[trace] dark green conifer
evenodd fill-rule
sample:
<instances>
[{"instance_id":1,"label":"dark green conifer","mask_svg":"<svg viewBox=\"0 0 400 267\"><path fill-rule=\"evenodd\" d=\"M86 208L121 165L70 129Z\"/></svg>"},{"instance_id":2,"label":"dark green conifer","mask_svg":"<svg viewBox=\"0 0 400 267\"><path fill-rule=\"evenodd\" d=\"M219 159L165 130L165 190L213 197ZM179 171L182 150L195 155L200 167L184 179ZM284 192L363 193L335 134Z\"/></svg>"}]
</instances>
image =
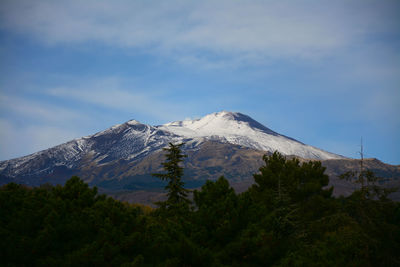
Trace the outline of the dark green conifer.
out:
<instances>
[{"instance_id":1,"label":"dark green conifer","mask_svg":"<svg viewBox=\"0 0 400 267\"><path fill-rule=\"evenodd\" d=\"M168 192L167 194L168 198L165 202L156 203L168 209L175 208L182 205L185 206L190 202L187 198L188 190L184 188L184 182L182 181L183 173L183 168L179 165L187 155L182 154L181 147L183 143L175 145L169 142L169 147L164 149L164 151L167 151L166 157L166 161L162 164L164 169L167 173L156 173L152 175L159 178L162 180L169 181L165 188Z\"/></svg>"}]
</instances>

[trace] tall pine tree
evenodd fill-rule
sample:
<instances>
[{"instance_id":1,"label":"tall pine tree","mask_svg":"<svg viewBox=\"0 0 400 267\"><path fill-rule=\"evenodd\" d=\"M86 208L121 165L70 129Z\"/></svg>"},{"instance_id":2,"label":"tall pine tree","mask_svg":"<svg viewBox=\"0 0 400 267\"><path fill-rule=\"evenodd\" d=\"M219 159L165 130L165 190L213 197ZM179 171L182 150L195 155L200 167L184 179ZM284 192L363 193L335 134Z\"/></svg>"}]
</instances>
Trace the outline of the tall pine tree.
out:
<instances>
[{"instance_id":1,"label":"tall pine tree","mask_svg":"<svg viewBox=\"0 0 400 267\"><path fill-rule=\"evenodd\" d=\"M169 147L163 150L167 151L166 157L166 161L162 164L164 169L167 173L156 173L152 175L159 178L162 180L169 181L165 188L168 192L167 194L168 198L165 202L159 202L158 204L162 207L169 209L173 209L179 207L188 207L189 201L187 197L189 190L184 188L184 182L182 181L183 173L183 167L179 166L179 165L187 155L182 154L181 148L183 143L175 145L169 142Z\"/></svg>"}]
</instances>

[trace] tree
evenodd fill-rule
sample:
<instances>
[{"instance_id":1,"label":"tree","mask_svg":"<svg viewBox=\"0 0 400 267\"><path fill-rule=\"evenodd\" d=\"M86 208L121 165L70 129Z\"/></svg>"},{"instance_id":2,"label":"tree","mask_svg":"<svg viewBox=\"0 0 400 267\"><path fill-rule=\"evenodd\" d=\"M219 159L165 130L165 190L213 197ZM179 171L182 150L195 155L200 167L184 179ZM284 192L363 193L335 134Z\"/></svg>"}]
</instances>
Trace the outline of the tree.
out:
<instances>
[{"instance_id":1,"label":"tree","mask_svg":"<svg viewBox=\"0 0 400 267\"><path fill-rule=\"evenodd\" d=\"M349 181L353 181L360 184L360 189L355 191L353 194L360 194L361 200L372 199L378 198L383 200L387 198L390 193L396 192L399 188L383 188L377 185L376 183L383 179L375 175L375 173L370 170L364 168L364 156L362 138L361 140L361 148L359 153L360 155L360 167L359 171L348 171L340 175L339 178Z\"/></svg>"},{"instance_id":2,"label":"tree","mask_svg":"<svg viewBox=\"0 0 400 267\"><path fill-rule=\"evenodd\" d=\"M168 209L175 208L179 206L187 206L190 202L187 198L188 190L184 188L184 182L182 181L183 173L183 167L179 166L179 162L180 164L186 156L181 151L181 147L183 143L175 145L169 142L169 147L162 150L167 151L166 158L166 162L162 163L164 169L167 173L156 173L152 175L159 178L162 180L169 181L165 188L168 192L168 199L164 202L157 203L162 207L164 207Z\"/></svg>"},{"instance_id":3,"label":"tree","mask_svg":"<svg viewBox=\"0 0 400 267\"><path fill-rule=\"evenodd\" d=\"M265 204L274 205L287 202L296 203L300 201L304 201L315 195L331 196L332 188L327 190L322 187L329 185L329 177L324 173L325 169L319 161L314 161L306 162L300 165L300 161L296 158L288 160L278 152L274 152L271 156L264 155L263 159L266 164L259 169L259 173L254 174L255 185L253 185L252 190L255 191L256 196L261 198Z\"/></svg>"},{"instance_id":4,"label":"tree","mask_svg":"<svg viewBox=\"0 0 400 267\"><path fill-rule=\"evenodd\" d=\"M253 175L255 183L249 190L250 195L253 200L253 209L259 218L255 223L256 227L254 231L264 232L265 236L263 240L252 240L253 233L250 230L248 241L257 243L258 241L262 243L260 250L253 254L255 260L258 258L259 263L268 262L268 265L274 265L276 259L282 257L297 246L307 241L310 236L308 226L309 223L319 219L325 215L331 199L332 188L325 189L329 182L329 177L324 173L325 169L320 162L316 161L305 162L301 164L297 158L289 159L286 158L278 152L274 152L272 155L263 157L265 165L260 168L258 173Z\"/></svg>"},{"instance_id":5,"label":"tree","mask_svg":"<svg viewBox=\"0 0 400 267\"><path fill-rule=\"evenodd\" d=\"M195 214L195 220L201 230L199 235L199 240L202 245L218 243L223 246L230 242L238 231L239 222L238 205L238 198L233 188L229 184L228 180L222 176L218 180L214 181L207 180L205 184L202 186L201 191L194 190L194 201L197 207L197 210Z\"/></svg>"}]
</instances>

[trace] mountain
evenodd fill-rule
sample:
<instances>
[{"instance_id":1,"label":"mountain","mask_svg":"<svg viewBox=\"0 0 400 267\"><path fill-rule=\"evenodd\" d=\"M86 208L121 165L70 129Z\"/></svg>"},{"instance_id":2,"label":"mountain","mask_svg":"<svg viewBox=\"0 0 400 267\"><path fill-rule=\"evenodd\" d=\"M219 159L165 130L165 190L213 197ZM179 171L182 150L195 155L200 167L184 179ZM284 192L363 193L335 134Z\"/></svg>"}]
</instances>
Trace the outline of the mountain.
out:
<instances>
[{"instance_id":1,"label":"mountain","mask_svg":"<svg viewBox=\"0 0 400 267\"><path fill-rule=\"evenodd\" d=\"M224 111L210 114L200 119L174 122L158 126L151 126L132 120L123 124L119 124L93 135L73 140L64 144L23 157L0 162L0 175L10 178L25 176L37 177L51 173L58 169L63 168L71 170L95 165L100 166L104 164L109 164L117 160L135 161L155 152L168 145L169 142L175 143L182 142L186 143L185 149L197 148L207 141L232 144L263 151L270 152L277 150L283 154L313 159L321 159L344 158L342 157L304 144L291 138L278 134L243 114Z\"/></svg>"},{"instance_id":2,"label":"mountain","mask_svg":"<svg viewBox=\"0 0 400 267\"><path fill-rule=\"evenodd\" d=\"M96 134L76 139L60 145L23 157L0 162L0 184L15 182L35 186L45 183L63 183L73 175L78 175L91 185L95 185L105 192L116 191L138 191L159 190L163 184L159 179L152 177L151 173L162 171L161 164L164 160L164 154L162 149L170 143L185 143L183 148L188 157L185 163L185 182L190 187L198 187L207 179L215 179L224 174L239 191L252 183L252 176L262 164L262 155L276 150L287 156L295 156L305 159L318 160L347 161L345 157L304 144L294 139L275 132L244 114L232 112L223 111L210 114L200 119L179 121L156 126L146 125L135 120L131 120L123 124L119 124Z\"/></svg>"},{"instance_id":3,"label":"mountain","mask_svg":"<svg viewBox=\"0 0 400 267\"><path fill-rule=\"evenodd\" d=\"M327 159L342 158L344 157L310 146L306 145L296 140L277 133L264 126L246 115L240 113L228 112L225 111L217 113L213 113L197 120L191 120L168 123L158 127L160 129L189 139L198 140L205 139L224 143L228 143L263 151L272 152L276 150L285 155L295 155L303 158L318 159Z\"/></svg>"}]
</instances>

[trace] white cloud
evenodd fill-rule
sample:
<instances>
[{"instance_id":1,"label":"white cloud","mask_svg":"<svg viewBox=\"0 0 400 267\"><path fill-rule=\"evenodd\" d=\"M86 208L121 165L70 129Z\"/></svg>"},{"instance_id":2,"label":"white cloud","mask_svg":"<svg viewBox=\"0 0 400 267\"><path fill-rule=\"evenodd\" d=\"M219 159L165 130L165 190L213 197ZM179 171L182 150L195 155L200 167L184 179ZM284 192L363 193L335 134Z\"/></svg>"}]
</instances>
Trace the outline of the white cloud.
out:
<instances>
[{"instance_id":1,"label":"white cloud","mask_svg":"<svg viewBox=\"0 0 400 267\"><path fill-rule=\"evenodd\" d=\"M378 5L376 1L337 1L333 2L305 1L158 1L37 1L12 0L14 1L4 1L0 7L0 28L32 34L40 41L50 44L81 43L88 41L98 41L109 45L121 47L138 47L148 50L166 53L179 59L188 60L188 56L193 56L193 51L200 49L218 55L232 55L236 58L255 61L278 58L302 58L313 59L329 55L356 42L362 42L366 34L390 31L396 23L390 16L383 17L392 11L384 5Z\"/></svg>"},{"instance_id":2,"label":"white cloud","mask_svg":"<svg viewBox=\"0 0 400 267\"><path fill-rule=\"evenodd\" d=\"M28 123L23 125L16 125L13 121L0 118L0 160L5 160L26 155L32 153L57 145L77 137L79 136L76 132L67 130L65 127L57 127L46 125L39 125L33 126Z\"/></svg>"},{"instance_id":3,"label":"white cloud","mask_svg":"<svg viewBox=\"0 0 400 267\"><path fill-rule=\"evenodd\" d=\"M3 94L0 97L0 101L1 109L9 112L16 113L23 117L27 119L30 118L53 123L58 122L72 121L80 119L81 120L85 118L83 114L72 110L56 106L48 103L38 102L24 98L17 97Z\"/></svg>"},{"instance_id":4,"label":"white cloud","mask_svg":"<svg viewBox=\"0 0 400 267\"><path fill-rule=\"evenodd\" d=\"M337 104L331 105L332 113L344 120L360 120L366 118L379 124L389 122L393 131L398 131L399 97L398 93L399 61L398 45L395 41L399 37L400 26L398 22L399 2L390 0L320 1L234 1L228 0L214 1L139 1L117 0L113 1L93 0L82 1L22 0L2 0L0 6L0 30L32 37L39 43L51 46L65 45L69 48L90 43L99 43L110 47L127 48L124 52L136 54L144 51L156 56L167 56L185 65L211 69L225 69L229 67L270 64L268 68L254 68L251 75L240 72L232 72L232 76L242 79L260 79L268 75L273 77L287 66L302 68L310 62L318 61L307 74L301 74L321 85L307 88L307 81L294 89L288 86L284 95L302 95L307 99L313 99L316 95ZM98 79L79 76L55 79L60 86L47 90L47 96L40 102L25 98L0 96L0 107L27 119L34 118L40 120L44 129L49 129L48 134L35 128L22 128L2 122L2 126L13 130L1 133L1 152L7 144L11 150L12 142L3 141L12 137L14 129L20 137L36 136L32 142L40 144L40 136L64 136L56 126L58 121L68 121L69 125L86 120L85 116L73 110L81 102L120 111L115 113L134 114L141 113L160 120L182 119L182 114L203 114L204 106L210 109L231 103L244 103L242 94L234 93L238 100L213 96L204 104L195 99L178 103L169 95L169 86L157 81L158 91L150 90L147 85L142 88L130 81L126 83L115 77ZM58 98L64 105L59 107L47 101L49 96ZM362 103L355 107L352 101L358 99L358 94L362 95ZM265 88L272 85L267 84L259 90L269 93ZM295 77L295 71L282 71ZM38 95L49 87L45 83ZM27 87L25 80L22 85L10 87ZM31 134L22 135L25 130ZM39 87L32 83L29 87Z\"/></svg>"},{"instance_id":5,"label":"white cloud","mask_svg":"<svg viewBox=\"0 0 400 267\"><path fill-rule=\"evenodd\" d=\"M55 87L47 90L46 93L52 96L69 99L86 103L90 103L103 107L121 111L132 114L139 113L164 121L168 121L172 118L180 118L184 110L189 110L194 108L194 104L187 101L178 104L171 101L166 101L168 94L168 89L151 90L140 88L132 84L132 80L127 82L117 77L108 77L100 79L92 80L87 80L78 85L72 86Z\"/></svg>"},{"instance_id":6,"label":"white cloud","mask_svg":"<svg viewBox=\"0 0 400 267\"><path fill-rule=\"evenodd\" d=\"M41 102L26 98L22 98L15 96L2 94L0 97L0 103L2 115L0 118L0 160L4 160L22 156L42 150L59 144L81 136L85 129L76 126L81 125L87 125L90 120L85 114L48 103Z\"/></svg>"}]
</instances>

